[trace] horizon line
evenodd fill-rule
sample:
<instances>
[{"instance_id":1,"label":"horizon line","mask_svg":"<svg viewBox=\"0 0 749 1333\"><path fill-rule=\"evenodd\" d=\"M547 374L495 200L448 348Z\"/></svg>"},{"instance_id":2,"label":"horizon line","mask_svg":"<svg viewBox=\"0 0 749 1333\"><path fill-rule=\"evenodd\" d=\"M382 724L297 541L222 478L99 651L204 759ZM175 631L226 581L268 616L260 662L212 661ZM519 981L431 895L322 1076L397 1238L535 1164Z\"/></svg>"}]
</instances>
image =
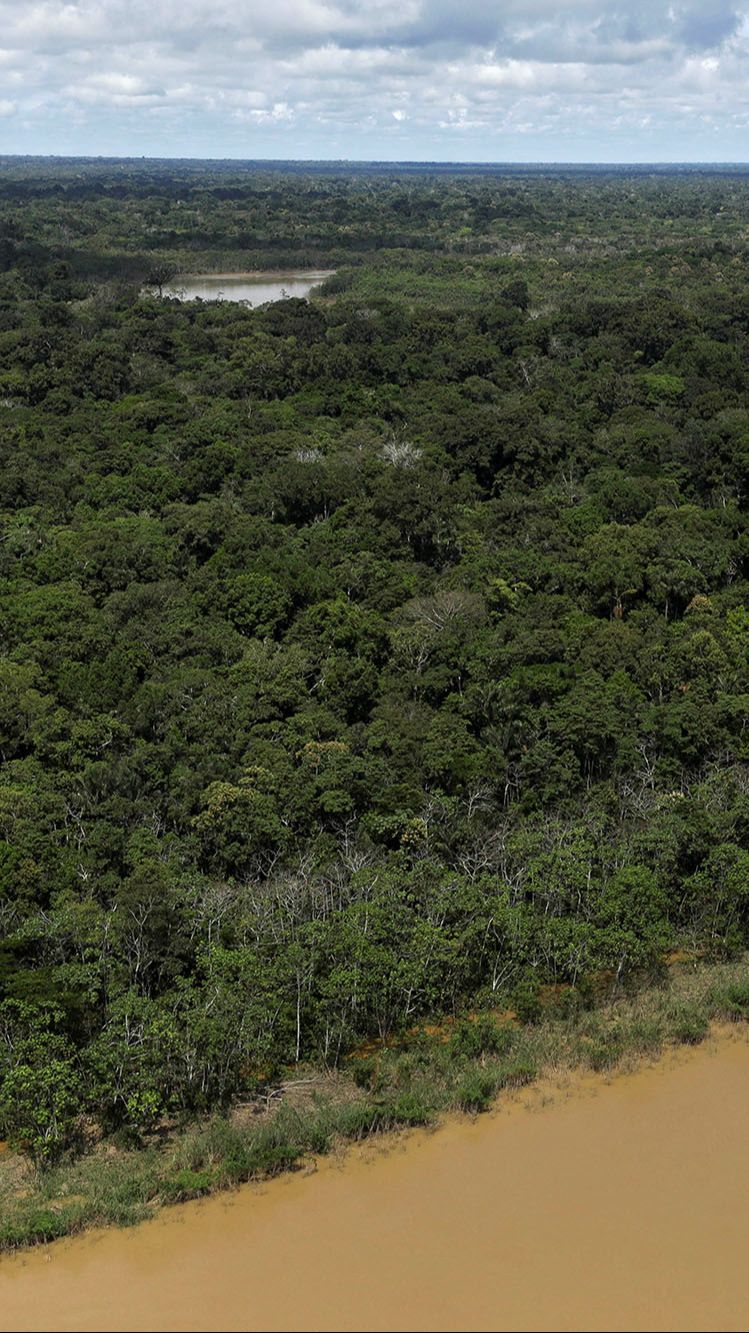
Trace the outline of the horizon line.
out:
<instances>
[{"instance_id":1,"label":"horizon line","mask_svg":"<svg viewBox=\"0 0 749 1333\"><path fill-rule=\"evenodd\" d=\"M389 166L538 167L611 167L615 168L632 167L698 167L749 168L749 159L626 159L533 159L389 158L264 157L164 155L160 154L80 153L22 153L0 152L0 164L10 161L117 162L251 163L259 163L291 165L310 164L324 165Z\"/></svg>"}]
</instances>

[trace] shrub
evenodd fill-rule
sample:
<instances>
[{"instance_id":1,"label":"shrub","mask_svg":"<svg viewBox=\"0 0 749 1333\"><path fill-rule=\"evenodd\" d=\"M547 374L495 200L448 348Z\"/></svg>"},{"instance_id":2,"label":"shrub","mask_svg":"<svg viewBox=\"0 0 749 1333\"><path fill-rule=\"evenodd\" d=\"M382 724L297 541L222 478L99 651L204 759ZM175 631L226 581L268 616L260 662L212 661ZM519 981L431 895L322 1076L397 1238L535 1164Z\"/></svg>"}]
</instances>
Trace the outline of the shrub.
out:
<instances>
[{"instance_id":1,"label":"shrub","mask_svg":"<svg viewBox=\"0 0 749 1333\"><path fill-rule=\"evenodd\" d=\"M458 1090L457 1098L459 1107L466 1112L476 1114L486 1111L492 1103L497 1090L498 1084L496 1075L485 1069L473 1069L465 1077Z\"/></svg>"},{"instance_id":2,"label":"shrub","mask_svg":"<svg viewBox=\"0 0 749 1333\"><path fill-rule=\"evenodd\" d=\"M351 1066L353 1081L358 1088L370 1090L374 1087L377 1081L377 1063L373 1057L353 1059Z\"/></svg>"},{"instance_id":3,"label":"shrub","mask_svg":"<svg viewBox=\"0 0 749 1333\"><path fill-rule=\"evenodd\" d=\"M409 1091L400 1094L393 1105L392 1112L395 1123L405 1125L425 1125L432 1119L432 1111L428 1104L415 1091Z\"/></svg>"},{"instance_id":4,"label":"shrub","mask_svg":"<svg viewBox=\"0 0 749 1333\"><path fill-rule=\"evenodd\" d=\"M584 1043L584 1049L585 1057L591 1069L597 1072L601 1072L613 1068L619 1061L622 1054L623 1046L620 1034L613 1032L608 1032L587 1038Z\"/></svg>"},{"instance_id":5,"label":"shrub","mask_svg":"<svg viewBox=\"0 0 749 1333\"><path fill-rule=\"evenodd\" d=\"M214 1173L209 1169L198 1171L183 1169L177 1171L163 1182L160 1192L163 1199L168 1202L176 1202L197 1197L209 1192L215 1182Z\"/></svg>"},{"instance_id":6,"label":"shrub","mask_svg":"<svg viewBox=\"0 0 749 1333\"><path fill-rule=\"evenodd\" d=\"M26 1218L0 1226L0 1247L10 1248L24 1244L41 1244L60 1237L70 1230L69 1221L61 1214L48 1209L33 1212Z\"/></svg>"},{"instance_id":7,"label":"shrub","mask_svg":"<svg viewBox=\"0 0 749 1333\"><path fill-rule=\"evenodd\" d=\"M539 984L532 978L519 984L513 992L512 1003L518 1020L523 1023L537 1023L542 1016L542 1007Z\"/></svg>"},{"instance_id":8,"label":"shrub","mask_svg":"<svg viewBox=\"0 0 749 1333\"><path fill-rule=\"evenodd\" d=\"M515 1041L515 1035L512 1029L506 1027L502 1028L488 1015L481 1015L474 1022L464 1018L457 1023L451 1036L449 1045L451 1054L473 1059L487 1055L508 1053Z\"/></svg>"},{"instance_id":9,"label":"shrub","mask_svg":"<svg viewBox=\"0 0 749 1333\"><path fill-rule=\"evenodd\" d=\"M304 1124L305 1151L316 1154L325 1154L330 1148L330 1128L324 1115L320 1115Z\"/></svg>"},{"instance_id":10,"label":"shrub","mask_svg":"<svg viewBox=\"0 0 749 1333\"><path fill-rule=\"evenodd\" d=\"M297 1144L291 1143L261 1143L253 1147L248 1155L249 1176L274 1175L293 1168L305 1150Z\"/></svg>"},{"instance_id":11,"label":"shrub","mask_svg":"<svg viewBox=\"0 0 749 1333\"><path fill-rule=\"evenodd\" d=\"M574 1022L587 1010L591 1007L594 1001L591 984L587 982L582 982L575 986L565 987L554 995L549 1005L550 1016L565 1021Z\"/></svg>"},{"instance_id":12,"label":"shrub","mask_svg":"<svg viewBox=\"0 0 749 1333\"><path fill-rule=\"evenodd\" d=\"M356 1140L364 1138L386 1127L388 1122L386 1110L383 1106L365 1102L358 1102L341 1108L336 1117L335 1127L343 1137Z\"/></svg>"},{"instance_id":13,"label":"shrub","mask_svg":"<svg viewBox=\"0 0 749 1333\"><path fill-rule=\"evenodd\" d=\"M739 1021L743 1019L749 1019L749 983L728 983L724 985L718 984L712 988L709 994L709 998L713 1007L732 1021Z\"/></svg>"},{"instance_id":14,"label":"shrub","mask_svg":"<svg viewBox=\"0 0 749 1333\"><path fill-rule=\"evenodd\" d=\"M531 1083L537 1078L538 1072L537 1065L531 1057L521 1056L506 1065L501 1067L497 1079L497 1086L504 1088L517 1088Z\"/></svg>"},{"instance_id":15,"label":"shrub","mask_svg":"<svg viewBox=\"0 0 749 1333\"><path fill-rule=\"evenodd\" d=\"M696 1009L684 1009L677 1013L673 1021L672 1030L674 1038L680 1043L694 1045L698 1044L705 1039L709 1032L709 1020L700 1010Z\"/></svg>"},{"instance_id":16,"label":"shrub","mask_svg":"<svg viewBox=\"0 0 749 1333\"><path fill-rule=\"evenodd\" d=\"M631 1021L626 1032L627 1044L633 1047L640 1052L655 1053L661 1049L663 1041L663 1030L660 1020L656 1017L636 1017Z\"/></svg>"}]
</instances>

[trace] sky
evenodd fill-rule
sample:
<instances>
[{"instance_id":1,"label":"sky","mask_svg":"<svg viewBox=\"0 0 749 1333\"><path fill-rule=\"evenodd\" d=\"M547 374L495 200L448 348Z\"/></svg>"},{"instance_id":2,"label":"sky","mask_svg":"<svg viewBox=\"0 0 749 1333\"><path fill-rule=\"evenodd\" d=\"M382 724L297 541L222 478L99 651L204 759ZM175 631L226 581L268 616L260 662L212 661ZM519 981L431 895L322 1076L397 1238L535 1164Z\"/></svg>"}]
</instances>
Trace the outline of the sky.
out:
<instances>
[{"instance_id":1,"label":"sky","mask_svg":"<svg viewBox=\"0 0 749 1333\"><path fill-rule=\"evenodd\" d=\"M135 156L515 162L749 161L749 0L667 4L657 0L329 0L0 0L0 153Z\"/></svg>"}]
</instances>

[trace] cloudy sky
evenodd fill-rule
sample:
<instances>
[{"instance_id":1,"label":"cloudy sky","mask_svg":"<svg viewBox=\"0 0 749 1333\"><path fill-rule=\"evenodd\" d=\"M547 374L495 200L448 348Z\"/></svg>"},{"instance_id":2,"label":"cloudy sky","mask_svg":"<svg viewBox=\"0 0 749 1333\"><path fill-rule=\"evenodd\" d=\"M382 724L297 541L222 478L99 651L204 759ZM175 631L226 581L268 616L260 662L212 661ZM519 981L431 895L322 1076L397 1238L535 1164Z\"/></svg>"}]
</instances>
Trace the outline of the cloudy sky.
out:
<instances>
[{"instance_id":1,"label":"cloudy sky","mask_svg":"<svg viewBox=\"0 0 749 1333\"><path fill-rule=\"evenodd\" d=\"M749 157L749 0L701 0L670 4L655 0L315 0L0 0L0 152L181 156L462 160L746 161Z\"/></svg>"}]
</instances>

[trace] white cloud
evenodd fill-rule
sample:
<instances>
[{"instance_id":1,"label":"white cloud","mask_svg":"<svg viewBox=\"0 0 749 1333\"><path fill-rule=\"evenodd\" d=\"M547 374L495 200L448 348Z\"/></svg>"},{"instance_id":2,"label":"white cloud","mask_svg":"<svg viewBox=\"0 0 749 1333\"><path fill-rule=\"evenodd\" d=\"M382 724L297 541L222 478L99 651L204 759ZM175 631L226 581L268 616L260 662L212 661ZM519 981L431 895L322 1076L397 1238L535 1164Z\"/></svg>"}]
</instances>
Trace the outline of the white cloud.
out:
<instances>
[{"instance_id":1,"label":"white cloud","mask_svg":"<svg viewBox=\"0 0 749 1333\"><path fill-rule=\"evenodd\" d=\"M3 151L56 148L66 133L65 151L141 151L144 138L152 149L251 156L261 148L273 155L385 155L389 134L402 154L406 141L423 156L449 156L439 148L444 130L475 137L483 156L513 156L513 136L538 137L558 158L592 126L603 144L607 134L658 147L688 140L700 118L738 135L749 98L749 1L573 0L457 0L273 0L26 0L0 0L0 107Z\"/></svg>"}]
</instances>

